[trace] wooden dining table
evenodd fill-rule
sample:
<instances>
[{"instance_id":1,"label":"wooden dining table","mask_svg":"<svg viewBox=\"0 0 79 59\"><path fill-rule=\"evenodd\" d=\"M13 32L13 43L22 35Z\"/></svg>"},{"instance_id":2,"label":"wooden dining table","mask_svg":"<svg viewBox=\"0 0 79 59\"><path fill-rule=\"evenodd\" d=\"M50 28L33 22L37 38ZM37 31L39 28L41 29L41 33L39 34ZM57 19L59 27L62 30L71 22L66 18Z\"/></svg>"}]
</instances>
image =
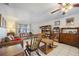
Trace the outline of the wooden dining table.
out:
<instances>
[{"instance_id":1,"label":"wooden dining table","mask_svg":"<svg viewBox=\"0 0 79 59\"><path fill-rule=\"evenodd\" d=\"M44 45L40 47L40 50L46 54L47 54L51 51L52 51L53 48L49 47L49 45L53 46L53 40L46 38L42 38L41 42L45 44Z\"/></svg>"},{"instance_id":2,"label":"wooden dining table","mask_svg":"<svg viewBox=\"0 0 79 59\"><path fill-rule=\"evenodd\" d=\"M21 44L17 44L17 45L8 46L0 48L0 56L24 56L24 54L25 56L24 51L21 45Z\"/></svg>"}]
</instances>

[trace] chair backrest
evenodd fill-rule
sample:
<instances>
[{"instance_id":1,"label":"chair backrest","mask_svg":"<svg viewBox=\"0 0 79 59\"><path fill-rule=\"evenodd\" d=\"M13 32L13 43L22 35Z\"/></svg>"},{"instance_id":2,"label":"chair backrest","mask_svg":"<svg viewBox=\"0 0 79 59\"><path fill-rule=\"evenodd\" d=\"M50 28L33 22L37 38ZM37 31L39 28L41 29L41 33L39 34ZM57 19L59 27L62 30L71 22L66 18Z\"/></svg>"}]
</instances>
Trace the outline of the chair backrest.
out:
<instances>
[{"instance_id":1,"label":"chair backrest","mask_svg":"<svg viewBox=\"0 0 79 59\"><path fill-rule=\"evenodd\" d=\"M34 35L30 38L32 38L31 43L31 49L34 50L38 48L39 48L39 46L41 39L39 35Z\"/></svg>"}]
</instances>

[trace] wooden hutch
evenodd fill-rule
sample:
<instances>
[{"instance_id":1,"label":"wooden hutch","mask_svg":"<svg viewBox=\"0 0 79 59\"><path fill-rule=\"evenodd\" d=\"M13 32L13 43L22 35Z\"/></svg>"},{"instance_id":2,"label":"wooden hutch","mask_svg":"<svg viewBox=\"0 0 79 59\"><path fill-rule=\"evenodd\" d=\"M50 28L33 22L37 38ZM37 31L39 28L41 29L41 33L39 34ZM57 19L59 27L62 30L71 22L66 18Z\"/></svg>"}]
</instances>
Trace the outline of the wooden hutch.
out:
<instances>
[{"instance_id":1,"label":"wooden hutch","mask_svg":"<svg viewBox=\"0 0 79 59\"><path fill-rule=\"evenodd\" d=\"M77 27L75 28L61 28L61 30L59 42L67 44L74 46L79 47L79 28Z\"/></svg>"}]
</instances>

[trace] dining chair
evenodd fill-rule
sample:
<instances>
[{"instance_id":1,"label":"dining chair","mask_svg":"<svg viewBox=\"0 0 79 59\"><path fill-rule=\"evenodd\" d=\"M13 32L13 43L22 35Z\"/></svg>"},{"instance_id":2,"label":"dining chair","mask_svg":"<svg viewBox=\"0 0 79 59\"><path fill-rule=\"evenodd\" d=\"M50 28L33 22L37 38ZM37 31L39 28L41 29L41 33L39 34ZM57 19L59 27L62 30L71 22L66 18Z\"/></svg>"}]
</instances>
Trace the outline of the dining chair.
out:
<instances>
[{"instance_id":1,"label":"dining chair","mask_svg":"<svg viewBox=\"0 0 79 59\"><path fill-rule=\"evenodd\" d=\"M36 52L38 56L42 56L39 54L38 48L39 50L39 46L41 39L42 38L38 35L33 35L30 37L31 39L30 45L28 42L26 42L27 46L26 44L26 49L25 50L29 53L27 54L31 55L31 52L35 51Z\"/></svg>"}]
</instances>

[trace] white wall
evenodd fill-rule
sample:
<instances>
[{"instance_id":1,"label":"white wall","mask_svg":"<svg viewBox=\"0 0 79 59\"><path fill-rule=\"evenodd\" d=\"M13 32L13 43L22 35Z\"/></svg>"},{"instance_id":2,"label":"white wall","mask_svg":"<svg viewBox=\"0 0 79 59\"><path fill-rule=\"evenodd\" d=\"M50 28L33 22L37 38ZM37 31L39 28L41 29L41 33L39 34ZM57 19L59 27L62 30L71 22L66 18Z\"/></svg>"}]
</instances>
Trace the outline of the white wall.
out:
<instances>
[{"instance_id":1,"label":"white wall","mask_svg":"<svg viewBox=\"0 0 79 59\"><path fill-rule=\"evenodd\" d=\"M13 15L14 17L14 12L12 8L2 4L0 4L0 14L3 15L1 16L5 18L6 21L8 16L9 17L13 20L14 20L13 17L14 19ZM7 33L6 32L6 28L4 28L0 27L0 38L1 38L5 37Z\"/></svg>"},{"instance_id":2,"label":"white wall","mask_svg":"<svg viewBox=\"0 0 79 59\"><path fill-rule=\"evenodd\" d=\"M56 19L49 21L39 23L33 24L32 25L32 29L33 33L40 33L40 28L38 27L45 25L52 25L52 28L55 27L54 22L59 20L60 22L60 27L59 25L60 28L67 27L79 27L79 14L77 14L73 15L67 16L63 18ZM68 18L72 18L70 17L74 17L74 25L71 26L67 26L66 23L66 19Z\"/></svg>"}]
</instances>

